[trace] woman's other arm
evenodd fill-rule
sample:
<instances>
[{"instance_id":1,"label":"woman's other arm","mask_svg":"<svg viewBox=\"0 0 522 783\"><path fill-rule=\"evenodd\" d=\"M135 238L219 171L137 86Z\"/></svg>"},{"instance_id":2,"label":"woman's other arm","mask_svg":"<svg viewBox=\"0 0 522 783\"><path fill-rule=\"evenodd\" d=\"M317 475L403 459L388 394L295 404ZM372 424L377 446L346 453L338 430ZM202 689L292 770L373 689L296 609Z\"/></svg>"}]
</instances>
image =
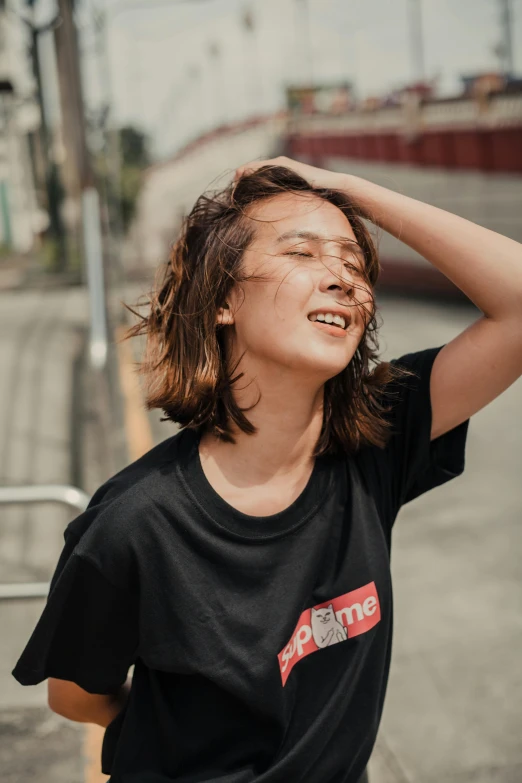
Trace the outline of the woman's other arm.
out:
<instances>
[{"instance_id":1,"label":"woman's other arm","mask_svg":"<svg viewBox=\"0 0 522 783\"><path fill-rule=\"evenodd\" d=\"M48 678L48 704L52 711L72 721L96 724L106 728L124 707L129 695L131 680L130 676L117 693L108 695L92 694L84 690L74 683L64 680L53 678Z\"/></svg>"}]
</instances>

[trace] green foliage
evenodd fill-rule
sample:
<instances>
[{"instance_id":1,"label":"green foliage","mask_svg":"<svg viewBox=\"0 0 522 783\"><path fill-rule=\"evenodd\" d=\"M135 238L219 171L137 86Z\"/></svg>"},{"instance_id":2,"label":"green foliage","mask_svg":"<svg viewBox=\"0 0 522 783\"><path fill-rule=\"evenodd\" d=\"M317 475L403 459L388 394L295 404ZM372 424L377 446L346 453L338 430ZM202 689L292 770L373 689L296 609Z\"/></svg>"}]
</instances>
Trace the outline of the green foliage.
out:
<instances>
[{"instance_id":1,"label":"green foliage","mask_svg":"<svg viewBox=\"0 0 522 783\"><path fill-rule=\"evenodd\" d=\"M42 240L39 253L40 263L40 268L47 273L53 273L60 269L61 263L61 250L59 242L51 236L47 235ZM82 255L81 251L73 237L67 235L65 239L66 245L65 250L67 257L67 272L80 274L82 266Z\"/></svg>"},{"instance_id":2,"label":"green foliage","mask_svg":"<svg viewBox=\"0 0 522 783\"><path fill-rule=\"evenodd\" d=\"M121 219L124 231L128 229L134 216L141 186L143 170L150 164L151 160L148 146L149 142L147 136L140 130L132 126L124 126L119 131L118 137L121 168L119 174L119 183L114 182L109 173L108 161L100 157L96 162L96 169L99 176L103 178L106 183L110 210L117 213Z\"/></svg>"},{"instance_id":3,"label":"green foliage","mask_svg":"<svg viewBox=\"0 0 522 783\"><path fill-rule=\"evenodd\" d=\"M125 166L140 168L142 169L150 165L150 157L148 145L149 145L148 137L141 131L132 126L125 126L120 129L119 134L120 151L122 162Z\"/></svg>"},{"instance_id":4,"label":"green foliage","mask_svg":"<svg viewBox=\"0 0 522 783\"><path fill-rule=\"evenodd\" d=\"M120 185L121 185L120 198L121 215L125 229L129 227L135 212L137 201L141 187L142 179L142 170L136 166L126 165L122 167Z\"/></svg>"}]
</instances>

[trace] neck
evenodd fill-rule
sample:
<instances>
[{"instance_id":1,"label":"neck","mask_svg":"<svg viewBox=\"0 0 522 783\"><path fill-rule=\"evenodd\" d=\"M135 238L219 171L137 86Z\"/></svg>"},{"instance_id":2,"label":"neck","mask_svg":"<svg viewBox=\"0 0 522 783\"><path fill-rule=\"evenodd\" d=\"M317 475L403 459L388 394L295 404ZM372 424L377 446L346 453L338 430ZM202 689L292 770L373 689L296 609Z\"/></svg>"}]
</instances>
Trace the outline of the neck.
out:
<instances>
[{"instance_id":1,"label":"neck","mask_svg":"<svg viewBox=\"0 0 522 783\"><path fill-rule=\"evenodd\" d=\"M256 434L248 435L233 425L232 433L236 444L223 442L210 433L203 433L200 442L200 455L203 463L209 462L219 466L219 470L238 486L252 486L301 474L311 469L314 461L312 454L321 431L323 418L323 386L317 387L317 381L305 394L304 384L296 384L295 374L291 373L285 378L285 374L280 372L277 380L261 384L257 375L255 384L241 379L241 391L235 394L235 399L242 408L248 407L256 402L260 390L262 395L257 405L246 414L257 430Z\"/></svg>"}]
</instances>

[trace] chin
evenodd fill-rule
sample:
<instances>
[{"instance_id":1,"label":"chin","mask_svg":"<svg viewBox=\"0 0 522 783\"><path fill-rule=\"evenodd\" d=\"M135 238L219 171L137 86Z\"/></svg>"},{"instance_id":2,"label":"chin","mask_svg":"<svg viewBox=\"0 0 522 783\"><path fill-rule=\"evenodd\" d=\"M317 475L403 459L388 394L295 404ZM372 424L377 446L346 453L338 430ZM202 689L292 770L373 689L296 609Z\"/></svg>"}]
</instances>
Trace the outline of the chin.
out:
<instances>
[{"instance_id":1,"label":"chin","mask_svg":"<svg viewBox=\"0 0 522 783\"><path fill-rule=\"evenodd\" d=\"M316 377L321 377L326 381L342 372L348 365L353 357L353 353L348 358L339 356L334 359L323 354L321 355L303 357L299 357L303 360L299 362L289 362L288 366L308 372L312 373Z\"/></svg>"}]
</instances>

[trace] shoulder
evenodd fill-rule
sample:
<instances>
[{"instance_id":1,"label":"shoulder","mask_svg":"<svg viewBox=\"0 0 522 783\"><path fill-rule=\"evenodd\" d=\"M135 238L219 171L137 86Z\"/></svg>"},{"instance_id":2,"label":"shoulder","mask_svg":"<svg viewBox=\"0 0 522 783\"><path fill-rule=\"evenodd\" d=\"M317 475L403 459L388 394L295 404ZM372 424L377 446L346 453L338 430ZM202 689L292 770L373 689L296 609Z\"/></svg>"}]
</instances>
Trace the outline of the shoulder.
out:
<instances>
[{"instance_id":1,"label":"shoulder","mask_svg":"<svg viewBox=\"0 0 522 783\"><path fill-rule=\"evenodd\" d=\"M444 345L402 355L392 361L393 365L402 370L407 370L409 374L393 380L385 390L387 411L386 416L390 422L389 437L383 450L372 447L362 450L360 457L372 475L377 492L385 492L390 498L391 507L394 514L405 503L461 474L464 469L468 419L436 439L431 438L432 427L431 378L434 361Z\"/></svg>"},{"instance_id":2,"label":"shoulder","mask_svg":"<svg viewBox=\"0 0 522 783\"><path fill-rule=\"evenodd\" d=\"M379 401L384 407L384 415L386 419L396 423L398 417L405 415L407 411L411 412L418 408L420 414L430 401L430 381L432 368L436 357L443 347L442 345L407 353L392 359L387 363L390 369L389 381L383 386L379 395Z\"/></svg>"},{"instance_id":3,"label":"shoulder","mask_svg":"<svg viewBox=\"0 0 522 783\"><path fill-rule=\"evenodd\" d=\"M182 434L182 430L173 436L166 439L148 451L138 459L128 465L111 477L98 488L92 497L89 505L97 505L115 500L132 494L137 485L145 486L148 481L154 481L165 464L176 459L177 450Z\"/></svg>"},{"instance_id":4,"label":"shoulder","mask_svg":"<svg viewBox=\"0 0 522 783\"><path fill-rule=\"evenodd\" d=\"M418 388L419 382L427 377L429 378L434 361L442 346L431 347L417 351L407 353L392 359L389 363L393 371L393 377L389 384L390 388L401 387L410 388Z\"/></svg>"},{"instance_id":5,"label":"shoulder","mask_svg":"<svg viewBox=\"0 0 522 783\"><path fill-rule=\"evenodd\" d=\"M149 519L157 513L153 498L159 483L164 480L164 465L175 461L181 432L164 441L111 477L94 493L85 512L70 522L65 531L65 538L76 553L93 562L104 571L113 569L117 562L129 561L135 558L135 550L141 534Z\"/></svg>"},{"instance_id":6,"label":"shoulder","mask_svg":"<svg viewBox=\"0 0 522 783\"><path fill-rule=\"evenodd\" d=\"M430 379L432 366L437 355L443 346L437 346L403 354L383 363L388 371L388 378L377 393L380 416L386 421L388 428L384 445L364 444L354 455L362 470L377 474L379 481L390 466L389 463L401 441L401 437L409 429L421 438L430 418Z\"/></svg>"}]
</instances>

